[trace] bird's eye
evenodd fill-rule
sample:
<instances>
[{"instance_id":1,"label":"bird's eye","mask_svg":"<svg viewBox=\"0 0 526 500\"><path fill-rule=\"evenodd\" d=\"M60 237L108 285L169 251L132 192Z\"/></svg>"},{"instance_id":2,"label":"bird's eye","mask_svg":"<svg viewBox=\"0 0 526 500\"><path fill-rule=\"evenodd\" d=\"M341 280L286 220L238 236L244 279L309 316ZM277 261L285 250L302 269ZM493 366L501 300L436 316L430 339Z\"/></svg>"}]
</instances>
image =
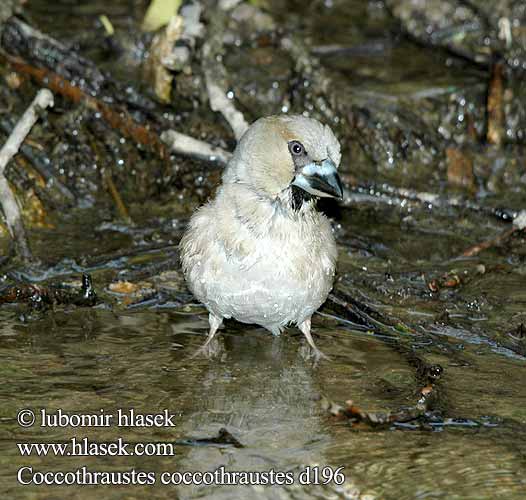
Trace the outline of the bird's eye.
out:
<instances>
[{"instance_id":1,"label":"bird's eye","mask_svg":"<svg viewBox=\"0 0 526 500\"><path fill-rule=\"evenodd\" d=\"M305 149L301 143L297 141L293 141L289 143L289 150L292 154L297 156L301 155L305 153Z\"/></svg>"}]
</instances>

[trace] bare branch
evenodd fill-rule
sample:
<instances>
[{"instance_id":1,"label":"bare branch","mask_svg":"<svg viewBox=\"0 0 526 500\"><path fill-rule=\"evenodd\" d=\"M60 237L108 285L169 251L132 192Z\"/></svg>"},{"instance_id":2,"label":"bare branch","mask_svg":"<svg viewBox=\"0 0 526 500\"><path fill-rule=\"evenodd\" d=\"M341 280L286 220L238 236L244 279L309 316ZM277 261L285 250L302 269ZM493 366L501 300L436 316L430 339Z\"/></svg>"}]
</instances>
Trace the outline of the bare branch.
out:
<instances>
[{"instance_id":1,"label":"bare branch","mask_svg":"<svg viewBox=\"0 0 526 500\"><path fill-rule=\"evenodd\" d=\"M209 69L205 68L204 72L207 90L211 109L216 112L220 112L228 123L233 131L236 140L239 140L249 126L242 113L236 109L232 100L227 97L226 93L214 77L214 72ZM203 56L207 49L207 48L206 43L203 49Z\"/></svg>"},{"instance_id":2,"label":"bare branch","mask_svg":"<svg viewBox=\"0 0 526 500\"><path fill-rule=\"evenodd\" d=\"M167 130L161 134L161 139L168 147L174 153L199 159L212 162L216 162L225 166L231 157L231 153L221 148L213 146L206 142L199 140L187 135L171 130Z\"/></svg>"},{"instance_id":3,"label":"bare branch","mask_svg":"<svg viewBox=\"0 0 526 500\"><path fill-rule=\"evenodd\" d=\"M17 252L24 260L28 261L32 258L22 220L19 206L5 176L5 170L8 163L18 152L20 147L38 118L38 108L44 109L54 104L53 95L48 89L41 89L37 94L35 98L17 124L6 142L0 151L0 204L4 213L8 229L16 245Z\"/></svg>"},{"instance_id":4,"label":"bare branch","mask_svg":"<svg viewBox=\"0 0 526 500\"><path fill-rule=\"evenodd\" d=\"M226 87L228 84L228 77L226 69L221 61L223 52L223 39L228 17L226 12L219 11L214 13L209 20L208 33L208 37L202 48L202 67L211 109L216 112L220 112L230 126L233 132L235 137L238 141L247 129L248 125L243 114L235 106L234 101L227 96ZM234 3L229 8L236 5Z\"/></svg>"},{"instance_id":5,"label":"bare branch","mask_svg":"<svg viewBox=\"0 0 526 500\"><path fill-rule=\"evenodd\" d=\"M7 165L10 160L19 150L21 145L38 119L38 114L37 107L43 109L54 105L53 94L47 89L41 89L37 94L33 101L17 124L10 136L0 151L0 174L3 174Z\"/></svg>"}]
</instances>

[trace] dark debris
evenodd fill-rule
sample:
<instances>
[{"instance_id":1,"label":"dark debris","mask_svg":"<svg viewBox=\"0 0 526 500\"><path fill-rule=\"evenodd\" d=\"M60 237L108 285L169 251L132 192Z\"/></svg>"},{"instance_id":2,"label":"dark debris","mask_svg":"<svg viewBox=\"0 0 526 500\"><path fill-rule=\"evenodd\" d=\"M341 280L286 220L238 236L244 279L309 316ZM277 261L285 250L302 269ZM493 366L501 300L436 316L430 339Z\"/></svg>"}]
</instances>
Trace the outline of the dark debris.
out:
<instances>
[{"instance_id":1,"label":"dark debris","mask_svg":"<svg viewBox=\"0 0 526 500\"><path fill-rule=\"evenodd\" d=\"M41 310L58 305L74 305L82 307L93 307L97 302L97 296L93 287L91 276L87 274L83 274L82 279L82 284L80 289L75 289L67 288L62 285L57 286L53 285L44 286L35 284L22 284L6 287L0 290L0 305L4 304L23 303L27 305L32 309Z\"/></svg>"}]
</instances>

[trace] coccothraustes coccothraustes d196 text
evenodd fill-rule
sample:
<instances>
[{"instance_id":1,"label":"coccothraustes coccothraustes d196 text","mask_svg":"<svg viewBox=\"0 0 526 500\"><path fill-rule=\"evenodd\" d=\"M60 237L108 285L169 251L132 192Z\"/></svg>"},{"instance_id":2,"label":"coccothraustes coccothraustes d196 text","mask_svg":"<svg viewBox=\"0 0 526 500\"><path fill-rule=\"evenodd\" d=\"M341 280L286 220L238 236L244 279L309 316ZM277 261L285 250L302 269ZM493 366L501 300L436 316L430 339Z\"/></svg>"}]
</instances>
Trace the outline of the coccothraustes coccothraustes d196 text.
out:
<instances>
[{"instance_id":1,"label":"coccothraustes coccothraustes d196 text","mask_svg":"<svg viewBox=\"0 0 526 500\"><path fill-rule=\"evenodd\" d=\"M336 243L328 219L316 209L316 197L342 197L342 186L337 171L341 156L339 143L330 128L313 119L301 116L281 115L262 118L253 123L241 139L223 174L222 183L214 199L199 209L192 217L180 245L183 271L190 290L208 308L210 328L207 340L199 351L209 355L213 353L214 337L224 318L233 318L241 322L260 325L277 336L287 324L296 324L304 335L316 360L322 356L311 336L311 317L326 299L333 285L337 253Z\"/></svg>"}]
</instances>

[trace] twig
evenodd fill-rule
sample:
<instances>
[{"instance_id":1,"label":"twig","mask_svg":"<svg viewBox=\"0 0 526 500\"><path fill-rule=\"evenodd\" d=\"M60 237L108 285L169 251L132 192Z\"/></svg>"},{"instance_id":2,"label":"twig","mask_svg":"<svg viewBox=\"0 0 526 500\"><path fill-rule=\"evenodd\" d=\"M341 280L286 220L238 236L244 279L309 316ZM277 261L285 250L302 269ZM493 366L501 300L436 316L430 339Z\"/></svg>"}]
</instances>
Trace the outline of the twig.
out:
<instances>
[{"instance_id":1,"label":"twig","mask_svg":"<svg viewBox=\"0 0 526 500\"><path fill-rule=\"evenodd\" d=\"M281 39L281 47L288 52L295 65L295 72L305 80L309 82L308 92L308 97L316 107L317 111L322 114L329 123L333 123L337 116L342 115L343 108L342 101L338 92L333 89L332 80L324 66L320 64L319 59L311 54L303 39L295 34Z\"/></svg>"},{"instance_id":2,"label":"twig","mask_svg":"<svg viewBox=\"0 0 526 500\"><path fill-rule=\"evenodd\" d=\"M380 185L368 184L355 184L351 187L344 190L343 205L347 205L354 203L367 201L380 202L392 205L400 205L402 201L431 205L436 208L454 208L467 209L490 216L492 216L502 221L511 222L517 217L518 213L514 209L485 207L469 200L461 196L444 196L436 193L426 192L420 192L406 188L402 188L385 184Z\"/></svg>"},{"instance_id":3,"label":"twig","mask_svg":"<svg viewBox=\"0 0 526 500\"><path fill-rule=\"evenodd\" d=\"M14 15L3 24L0 40L1 55L20 60L33 67L45 69L49 72L59 75L61 79L77 87L85 94L96 98L115 108L122 107L142 123L147 118L157 120L160 109L153 100L137 91L129 82L122 83L100 70L94 62L81 56L73 50L57 40L27 24ZM60 92L52 88L55 94Z\"/></svg>"},{"instance_id":4,"label":"twig","mask_svg":"<svg viewBox=\"0 0 526 500\"><path fill-rule=\"evenodd\" d=\"M54 104L53 95L48 89L41 89L37 94L35 98L15 127L0 152L0 204L3 210L8 228L12 238L15 242L17 253L26 261L31 260L31 253L22 220L19 206L5 176L5 170L8 163L19 150L22 143L38 119L38 112L37 108L44 109Z\"/></svg>"},{"instance_id":5,"label":"twig","mask_svg":"<svg viewBox=\"0 0 526 500\"><path fill-rule=\"evenodd\" d=\"M246 122L242 113L236 109L232 101L227 96L225 92L214 77L214 71L205 67L204 72L207 90L210 102L211 109L216 112L220 112L229 124L237 141L239 140L248 127L248 123ZM203 49L203 60L205 60L205 53L209 51L209 47L206 43Z\"/></svg>"},{"instance_id":6,"label":"twig","mask_svg":"<svg viewBox=\"0 0 526 500\"><path fill-rule=\"evenodd\" d=\"M477 255L484 250L501 245L503 243L509 239L519 228L513 227L510 229L508 229L501 233L496 237L489 240L486 240L471 247L465 250L462 254L463 257L472 257Z\"/></svg>"},{"instance_id":7,"label":"twig","mask_svg":"<svg viewBox=\"0 0 526 500\"><path fill-rule=\"evenodd\" d=\"M395 412L371 412L365 411L351 400L346 401L344 406L339 405L322 396L321 401L322 408L334 419L340 421L346 421L354 428L370 428L393 427L410 430L416 429L429 430L451 426L479 427L484 426L484 422L470 419L445 417L442 411L437 411L432 408L436 398L437 382L443 373L439 366L435 366L424 378L424 386L418 390L418 399L415 405L405 407Z\"/></svg>"},{"instance_id":8,"label":"twig","mask_svg":"<svg viewBox=\"0 0 526 500\"><path fill-rule=\"evenodd\" d=\"M158 135L147 127L137 123L127 111L123 109L114 109L100 100L85 93L80 87L73 84L58 74L44 68L37 68L26 63L20 59L7 55L6 58L15 70L32 76L37 82L50 88L50 89L75 103L83 102L90 109L100 112L102 117L107 121L111 127L119 130L124 135L131 138L138 143L146 146L161 159L167 159L168 157L166 149L164 145L159 139Z\"/></svg>"},{"instance_id":9,"label":"twig","mask_svg":"<svg viewBox=\"0 0 526 500\"><path fill-rule=\"evenodd\" d=\"M114 201L118 212L122 219L128 224L132 224L132 220L130 216L127 208L120 194L113 181L111 174L106 168L103 175L104 182Z\"/></svg>"},{"instance_id":10,"label":"twig","mask_svg":"<svg viewBox=\"0 0 526 500\"><path fill-rule=\"evenodd\" d=\"M15 242L16 252L21 256L23 260L27 261L31 260L31 255L24 227L21 218L20 210L14 195L4 175L0 173L0 204L3 210L8 229L12 238Z\"/></svg>"},{"instance_id":11,"label":"twig","mask_svg":"<svg viewBox=\"0 0 526 500\"><path fill-rule=\"evenodd\" d=\"M484 250L501 245L507 241L517 232L526 229L526 210L521 210L515 217L513 221L513 227L501 233L492 239L486 240L467 249L462 254L463 257L472 257L477 255Z\"/></svg>"},{"instance_id":12,"label":"twig","mask_svg":"<svg viewBox=\"0 0 526 500\"><path fill-rule=\"evenodd\" d=\"M103 181L116 206L118 212L121 218L128 224L134 224L129 214L129 212L113 180L112 175L104 155L96 140L91 142L91 146L97 160L102 166L101 173Z\"/></svg>"},{"instance_id":13,"label":"twig","mask_svg":"<svg viewBox=\"0 0 526 500\"><path fill-rule=\"evenodd\" d=\"M244 445L225 428L221 428L216 436L204 438L182 439L175 441L174 444L185 446L205 446L209 445L222 446L232 446L236 448L244 448Z\"/></svg>"},{"instance_id":14,"label":"twig","mask_svg":"<svg viewBox=\"0 0 526 500\"><path fill-rule=\"evenodd\" d=\"M167 130L161 134L161 140L167 145L169 149L175 153L211 162L216 162L222 165L226 165L231 156L231 153L221 148L213 146L206 142L199 140L187 135L171 130Z\"/></svg>"},{"instance_id":15,"label":"twig","mask_svg":"<svg viewBox=\"0 0 526 500\"><path fill-rule=\"evenodd\" d=\"M504 131L504 107L503 103L504 87L503 83L504 75L504 63L499 61L493 64L491 70L491 77L488 90L487 105L487 142L499 146L502 144Z\"/></svg>"},{"instance_id":16,"label":"twig","mask_svg":"<svg viewBox=\"0 0 526 500\"><path fill-rule=\"evenodd\" d=\"M223 38L227 17L227 13L219 9L214 11L210 19L209 30L209 36L202 48L202 67L205 79L211 109L216 112L220 112L228 123L233 131L236 140L239 140L244 133L248 129L248 124L241 112L237 110L232 99L227 96L224 86L227 79L226 74L226 70L220 60L220 56L223 50Z\"/></svg>"},{"instance_id":17,"label":"twig","mask_svg":"<svg viewBox=\"0 0 526 500\"><path fill-rule=\"evenodd\" d=\"M44 109L54 104L53 95L48 89L41 89L38 93L17 124L0 152L0 174L3 174L7 165L10 160L18 151L22 143L38 119L37 107Z\"/></svg>"},{"instance_id":18,"label":"twig","mask_svg":"<svg viewBox=\"0 0 526 500\"><path fill-rule=\"evenodd\" d=\"M517 232L526 228L526 209L519 212L509 209L485 207L458 196L445 197L438 194L426 192L419 192L405 188L401 188L384 184L380 186L369 185L371 186L360 185L344 190L343 204L348 205L352 203L362 203L368 200L396 205L401 205L403 201L432 205L439 208L454 208L467 209L486 215L495 217L504 222L513 222L513 227L505 231L496 237L473 246L467 249L461 255L465 257L472 257L484 250L502 244Z\"/></svg>"},{"instance_id":19,"label":"twig","mask_svg":"<svg viewBox=\"0 0 526 500\"><path fill-rule=\"evenodd\" d=\"M159 262L149 263L136 268L128 269L119 272L118 279L122 281L127 281L136 282L136 281L148 279L165 271L169 271L177 268L180 264L180 257L177 251L165 259Z\"/></svg>"},{"instance_id":20,"label":"twig","mask_svg":"<svg viewBox=\"0 0 526 500\"><path fill-rule=\"evenodd\" d=\"M28 139L20 146L20 151L24 157L28 160L33 168L37 171L39 175L43 177L46 183L46 187L55 188L60 194L64 198L69 202L75 202L75 196L67 186L62 183L49 167L46 162L47 158L43 157L42 152L42 147L29 139ZM8 135L12 133L13 129L13 124L8 118L0 118L0 128Z\"/></svg>"},{"instance_id":21,"label":"twig","mask_svg":"<svg viewBox=\"0 0 526 500\"><path fill-rule=\"evenodd\" d=\"M325 57L335 55L342 55L344 54L349 57L358 56L372 56L384 56L392 50L394 46L394 42L389 38L380 38L367 41L361 44L353 45L331 44L313 46L310 50L313 55L317 57Z\"/></svg>"},{"instance_id":22,"label":"twig","mask_svg":"<svg viewBox=\"0 0 526 500\"><path fill-rule=\"evenodd\" d=\"M100 113L102 117L112 128L117 129L124 135L145 146L168 165L168 154L156 131L157 127L149 123L143 126L141 116L155 117L159 115L157 106L148 98L138 93L127 83L125 87L105 74L91 61L82 57L51 37L33 28L16 17L12 17L4 24L0 39L0 54L16 71L30 76L43 86L75 103L84 103L87 107Z\"/></svg>"},{"instance_id":23,"label":"twig","mask_svg":"<svg viewBox=\"0 0 526 500\"><path fill-rule=\"evenodd\" d=\"M224 88L227 81L227 75L225 67L220 61L220 56L223 50L223 38L227 17L227 11L235 6L237 2L220 2L220 9L214 9L214 14L209 18L208 37L201 50L203 71L211 109L221 113L230 126L236 139L239 140L248 127L248 123L245 119L243 113L237 110L232 100L228 97ZM227 164L231 156L230 152L174 130L166 130L161 135L161 139L172 152L210 162L217 163L223 166Z\"/></svg>"}]
</instances>

